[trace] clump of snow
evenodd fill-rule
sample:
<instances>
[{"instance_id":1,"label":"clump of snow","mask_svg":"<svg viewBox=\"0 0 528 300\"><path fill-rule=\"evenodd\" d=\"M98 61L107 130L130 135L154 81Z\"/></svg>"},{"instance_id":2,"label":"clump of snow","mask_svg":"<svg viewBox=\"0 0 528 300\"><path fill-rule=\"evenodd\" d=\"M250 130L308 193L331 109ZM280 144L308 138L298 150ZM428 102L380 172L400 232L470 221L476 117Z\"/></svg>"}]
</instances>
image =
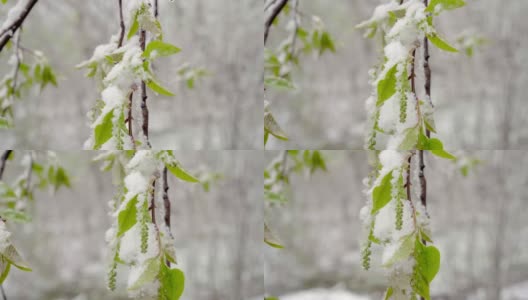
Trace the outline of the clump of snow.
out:
<instances>
[{"instance_id":1,"label":"clump of snow","mask_svg":"<svg viewBox=\"0 0 528 300\"><path fill-rule=\"evenodd\" d=\"M125 182L125 186L127 190L127 195L131 195L132 197L139 194L146 193L148 189L149 185L149 180L138 171L132 171L126 176L124 180ZM128 196L125 198L129 198Z\"/></svg>"},{"instance_id":2,"label":"clump of snow","mask_svg":"<svg viewBox=\"0 0 528 300\"><path fill-rule=\"evenodd\" d=\"M132 170L138 171L145 176L151 176L157 169L159 165L158 161L155 156L155 152L151 150L138 150L130 161L127 165L127 169Z\"/></svg>"},{"instance_id":3,"label":"clump of snow","mask_svg":"<svg viewBox=\"0 0 528 300\"><path fill-rule=\"evenodd\" d=\"M394 150L384 150L379 154L380 162L383 167L383 169L389 170L393 170L397 168L401 167L404 162L404 156L401 152Z\"/></svg>"},{"instance_id":4,"label":"clump of snow","mask_svg":"<svg viewBox=\"0 0 528 300\"><path fill-rule=\"evenodd\" d=\"M102 91L102 98L105 103L106 104L105 109L112 109L119 106L123 105L126 99L125 94L122 90L115 86L110 86L108 87Z\"/></svg>"},{"instance_id":5,"label":"clump of snow","mask_svg":"<svg viewBox=\"0 0 528 300\"><path fill-rule=\"evenodd\" d=\"M392 239L392 235L395 230L395 213L394 215L395 207L395 201L391 201L384 207L378 212L373 233L375 237L382 241L387 241Z\"/></svg>"},{"instance_id":6,"label":"clump of snow","mask_svg":"<svg viewBox=\"0 0 528 300\"><path fill-rule=\"evenodd\" d=\"M384 131L389 132L394 130L399 120L399 115L400 105L399 98L396 92L391 98L387 99L381 107L379 112L378 127Z\"/></svg>"},{"instance_id":7,"label":"clump of snow","mask_svg":"<svg viewBox=\"0 0 528 300\"><path fill-rule=\"evenodd\" d=\"M409 55L409 51L400 41L396 40L395 40L386 45L384 49L384 53L388 60L386 64L386 65L391 66L395 64L406 60Z\"/></svg>"}]
</instances>

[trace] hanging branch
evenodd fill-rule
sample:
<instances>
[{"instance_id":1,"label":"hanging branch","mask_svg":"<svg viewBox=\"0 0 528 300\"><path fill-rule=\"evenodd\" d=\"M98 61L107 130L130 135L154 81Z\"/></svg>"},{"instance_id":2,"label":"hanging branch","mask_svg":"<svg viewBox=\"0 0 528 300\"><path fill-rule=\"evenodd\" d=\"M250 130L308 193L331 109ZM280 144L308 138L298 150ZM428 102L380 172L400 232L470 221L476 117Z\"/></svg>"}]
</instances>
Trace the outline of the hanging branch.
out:
<instances>
[{"instance_id":1,"label":"hanging branch","mask_svg":"<svg viewBox=\"0 0 528 300\"><path fill-rule=\"evenodd\" d=\"M2 180L3 175L5 168L7 160L9 157L12 151L13 150L6 150L2 155L0 158L0 180ZM0 285L0 291L4 300L7 300L7 297L4 290L3 285Z\"/></svg>"},{"instance_id":2,"label":"hanging branch","mask_svg":"<svg viewBox=\"0 0 528 300\"><path fill-rule=\"evenodd\" d=\"M15 58L16 60L15 65L13 79L12 88L13 92L17 88L18 76L20 68L21 62L20 49L20 45L21 33L22 27L21 27L17 30L16 34L17 36L15 40L14 46Z\"/></svg>"},{"instance_id":3,"label":"hanging branch","mask_svg":"<svg viewBox=\"0 0 528 300\"><path fill-rule=\"evenodd\" d=\"M154 0L154 16L157 18L159 14L158 5L158 0Z\"/></svg>"},{"instance_id":4,"label":"hanging branch","mask_svg":"<svg viewBox=\"0 0 528 300\"><path fill-rule=\"evenodd\" d=\"M151 210L151 216L153 224L157 227L156 217L155 212L156 207L155 202L155 193L157 177L155 177L152 181L150 196L150 205L149 209Z\"/></svg>"},{"instance_id":5,"label":"hanging branch","mask_svg":"<svg viewBox=\"0 0 528 300\"><path fill-rule=\"evenodd\" d=\"M15 32L19 30L27 16L28 16L30 12L34 6L38 1L39 0L29 0L29 1L23 9L19 17L14 20L12 24L7 26L4 30L0 32L0 53L4 47L7 43L13 36Z\"/></svg>"},{"instance_id":6,"label":"hanging branch","mask_svg":"<svg viewBox=\"0 0 528 300\"><path fill-rule=\"evenodd\" d=\"M266 44L268 37L270 28L276 18L285 6L287 4L288 0L279 0L279 1L276 5L272 7L272 11L268 17L265 21L264 43L264 45Z\"/></svg>"},{"instance_id":7,"label":"hanging branch","mask_svg":"<svg viewBox=\"0 0 528 300\"><path fill-rule=\"evenodd\" d=\"M118 47L119 48L122 46L124 38L125 32L125 25L124 21L122 4L122 0L118 0L119 9L120 23L120 34L119 38Z\"/></svg>"},{"instance_id":8,"label":"hanging branch","mask_svg":"<svg viewBox=\"0 0 528 300\"><path fill-rule=\"evenodd\" d=\"M424 62L423 64L425 76L425 81L424 86L426 95L431 106L433 105L431 98L431 69L429 63L429 57L430 59L429 50L429 40L427 36L425 36L423 41L424 47ZM430 138L430 130L426 128L426 136ZM424 4L427 8L428 4L428 0L424 0Z\"/></svg>"},{"instance_id":9,"label":"hanging branch","mask_svg":"<svg viewBox=\"0 0 528 300\"><path fill-rule=\"evenodd\" d=\"M2 155L0 158L0 180L2 180L3 174L5 170L6 162L12 152L12 150L6 150Z\"/></svg>"},{"instance_id":10,"label":"hanging branch","mask_svg":"<svg viewBox=\"0 0 528 300\"><path fill-rule=\"evenodd\" d=\"M164 214L164 221L166 225L170 235L171 217L171 205L170 200L168 195L169 185L168 187L167 172L167 167L164 167L162 172L163 192ZM166 263L170 268L170 262L167 258Z\"/></svg>"},{"instance_id":11,"label":"hanging branch","mask_svg":"<svg viewBox=\"0 0 528 300\"><path fill-rule=\"evenodd\" d=\"M297 37L297 33L299 25L298 20L298 10L299 0L293 0L293 7L292 18L294 26L293 31L291 38L291 49L290 49L292 60L295 55L295 49Z\"/></svg>"},{"instance_id":12,"label":"hanging branch","mask_svg":"<svg viewBox=\"0 0 528 300\"><path fill-rule=\"evenodd\" d=\"M142 130L149 148L151 147L149 140L149 112L147 104L147 100L148 98L146 88L146 84L144 80L142 80L141 83L141 95L142 99L141 106L143 122L142 123ZM145 51L146 43L146 31L143 29L141 29L140 34L140 44L142 51Z\"/></svg>"}]
</instances>

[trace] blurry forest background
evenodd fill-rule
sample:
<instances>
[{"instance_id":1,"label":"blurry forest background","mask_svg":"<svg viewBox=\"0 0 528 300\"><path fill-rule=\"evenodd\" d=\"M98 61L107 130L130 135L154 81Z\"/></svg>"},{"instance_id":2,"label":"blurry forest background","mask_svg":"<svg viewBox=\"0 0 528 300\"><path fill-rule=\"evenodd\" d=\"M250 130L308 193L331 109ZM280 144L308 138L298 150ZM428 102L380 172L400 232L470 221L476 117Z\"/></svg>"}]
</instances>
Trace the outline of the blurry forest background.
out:
<instances>
[{"instance_id":1,"label":"blurry forest background","mask_svg":"<svg viewBox=\"0 0 528 300\"><path fill-rule=\"evenodd\" d=\"M165 40L181 48L181 52L174 57L161 59L154 66L161 82L177 95L173 97L161 97L149 92L150 125L151 143L156 149L257 149L262 147L262 90L261 86L263 49L262 44L263 29L261 23L262 9L260 0L230 1L202 0L185 1L159 0L161 21ZM0 130L0 139L4 148L19 149L81 149L90 132L86 115L100 95L93 79L84 77L86 70L77 70L74 66L91 57L96 46L109 43L111 35L119 33L118 1L101 0L81 1L54 1L38 1L24 25L21 43L24 47L42 51L58 75L58 88L48 87L40 94L36 91L17 103L15 110L16 117L14 130ZM183 81L178 81L177 70L185 63L206 69L209 75L197 81L194 89L189 90ZM0 55L0 74L5 74L13 68L7 63L12 52L5 48ZM8 1L7 5L0 5L0 25L8 11L17 1Z\"/></svg>"},{"instance_id":2,"label":"blurry forest background","mask_svg":"<svg viewBox=\"0 0 528 300\"><path fill-rule=\"evenodd\" d=\"M528 10L528 1L520 0L499 1L495 0L467 0L467 5L460 9L444 13L434 20L441 35L462 51L458 54L450 54L431 46L432 88L432 100L436 108L435 116L438 134L448 149L522 149L528 147L528 121L525 117L528 112L526 101L528 74L528 39L524 38L528 29L526 14ZM293 79L298 88L294 91L270 92L268 96L274 116L290 138L290 142L270 140L267 149L363 149L366 114L364 104L371 91L371 87L368 83L368 70L377 64L382 49L380 41L363 38L363 31L354 28L359 22L369 19L377 5L388 1L372 0L354 1L342 0L322 1L318 0L301 0L298 8L304 16L319 15L336 42L337 52L325 54L319 58L307 57L301 60L301 68L294 72ZM289 35L285 28L291 17L281 17L279 26L272 28L268 47L274 48ZM423 54L421 50L417 63L418 91L423 96ZM467 57L465 45L471 45L471 38L477 45L473 48L473 57ZM302 21L309 23L309 18Z\"/></svg>"},{"instance_id":3,"label":"blurry forest background","mask_svg":"<svg viewBox=\"0 0 528 300\"><path fill-rule=\"evenodd\" d=\"M441 254L441 267L436 279L432 282L431 291L434 300L521 300L528 299L528 223L525 218L528 207L528 175L525 170L528 160L528 153L524 151L485 151L465 152L457 151L458 157L467 157L457 164L451 163L426 155L426 170L428 193L427 203L431 221L432 237ZM289 300L327 299L338 300L352 300L381 299L386 288L381 267L373 265L370 271L363 271L361 263L362 226L359 219L359 211L365 204L363 179L369 171L366 151L323 151L327 161L328 172L316 172L311 176L291 175L291 195L288 203L282 206L267 207L265 214L268 222L285 245L285 249L265 248L265 293L272 295L282 295L297 291L321 288L328 289L347 290L366 298L317 296L284 297ZM479 160L478 164L470 168L464 168L464 161ZM378 253L373 252L372 262L379 262ZM269 153L268 161L280 152ZM462 171L468 171L467 177L462 175Z\"/></svg>"},{"instance_id":4,"label":"blurry forest background","mask_svg":"<svg viewBox=\"0 0 528 300\"><path fill-rule=\"evenodd\" d=\"M182 300L207 300L246 299L263 294L262 225L262 207L261 196L263 192L262 181L263 158L246 151L177 151L176 156L190 172L208 170L222 175L221 179L211 184L209 192L204 191L200 184L185 183L169 176L169 195L172 205L172 230L176 243L178 267L185 272L186 284ZM31 210L34 219L26 225L8 224L13 242L33 268L33 272L23 272L13 268L3 285L9 299L42 300L54 300L129 299L126 295L127 269L118 269L118 283L116 292L110 292L106 287L107 270L105 232L110 226L108 201L114 197L111 173L102 173L98 164L91 161L98 153L93 151L57 152L58 158L71 175L72 188L59 190L56 195L37 192ZM8 182L14 181L13 175L24 172L9 161L3 178Z\"/></svg>"}]
</instances>

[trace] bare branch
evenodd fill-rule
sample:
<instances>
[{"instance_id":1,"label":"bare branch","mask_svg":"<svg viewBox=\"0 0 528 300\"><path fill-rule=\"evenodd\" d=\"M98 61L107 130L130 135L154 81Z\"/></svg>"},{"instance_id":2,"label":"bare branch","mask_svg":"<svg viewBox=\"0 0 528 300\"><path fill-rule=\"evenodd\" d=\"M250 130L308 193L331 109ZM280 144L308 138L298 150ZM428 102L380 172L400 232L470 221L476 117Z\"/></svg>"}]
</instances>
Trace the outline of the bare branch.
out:
<instances>
[{"instance_id":1,"label":"bare branch","mask_svg":"<svg viewBox=\"0 0 528 300\"><path fill-rule=\"evenodd\" d=\"M124 37L125 33L125 25L124 21L122 4L122 0L118 0L119 9L120 23L120 33L118 45L118 48L122 46L123 44Z\"/></svg>"},{"instance_id":2,"label":"bare branch","mask_svg":"<svg viewBox=\"0 0 528 300\"><path fill-rule=\"evenodd\" d=\"M266 44L269 33L270 28L276 18L285 6L287 4L288 0L278 0L278 3L274 6L272 7L272 11L268 17L265 21L264 43L264 45Z\"/></svg>"},{"instance_id":3,"label":"bare branch","mask_svg":"<svg viewBox=\"0 0 528 300\"><path fill-rule=\"evenodd\" d=\"M162 175L163 189L164 214L164 221L166 226L170 233L171 219L171 205L170 200L168 196L168 192L169 188L167 178L167 169L168 168L164 167ZM166 263L170 268L170 261L168 260L167 259Z\"/></svg>"},{"instance_id":4,"label":"bare branch","mask_svg":"<svg viewBox=\"0 0 528 300\"><path fill-rule=\"evenodd\" d=\"M0 181L2 178L5 170L6 162L13 150L6 150L4 152L0 158Z\"/></svg>"},{"instance_id":5,"label":"bare branch","mask_svg":"<svg viewBox=\"0 0 528 300\"><path fill-rule=\"evenodd\" d=\"M29 0L23 10L19 17L13 21L14 22L10 25L0 33L0 53L4 47L7 43L12 37L15 32L21 27L24 21L34 6L38 1L39 0Z\"/></svg>"}]
</instances>

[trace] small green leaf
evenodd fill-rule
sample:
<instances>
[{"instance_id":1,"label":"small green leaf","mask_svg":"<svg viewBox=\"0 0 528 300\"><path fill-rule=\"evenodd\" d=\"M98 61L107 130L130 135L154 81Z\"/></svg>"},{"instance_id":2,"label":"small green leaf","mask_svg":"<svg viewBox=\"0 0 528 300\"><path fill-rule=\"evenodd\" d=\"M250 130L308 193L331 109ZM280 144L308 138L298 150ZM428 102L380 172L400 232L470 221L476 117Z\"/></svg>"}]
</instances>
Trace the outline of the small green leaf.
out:
<instances>
[{"instance_id":1,"label":"small green leaf","mask_svg":"<svg viewBox=\"0 0 528 300\"><path fill-rule=\"evenodd\" d=\"M112 118L113 120L114 113L114 109L112 109L104 116L102 122L95 127L94 132L94 138L95 142L94 149L98 149L104 144L112 137L113 125Z\"/></svg>"},{"instance_id":2,"label":"small green leaf","mask_svg":"<svg viewBox=\"0 0 528 300\"><path fill-rule=\"evenodd\" d=\"M154 51L155 51L157 55L155 56L169 56L177 53L181 51L181 49L171 44L167 43L157 40L153 40L147 45L145 50L143 54L144 57L149 58Z\"/></svg>"},{"instance_id":3,"label":"small green leaf","mask_svg":"<svg viewBox=\"0 0 528 300\"><path fill-rule=\"evenodd\" d=\"M0 277L0 284L2 284L4 282L8 275L10 271L11 265L4 257L0 257L0 272L1 270Z\"/></svg>"},{"instance_id":4,"label":"small green leaf","mask_svg":"<svg viewBox=\"0 0 528 300\"><path fill-rule=\"evenodd\" d=\"M437 47L442 50L450 52L454 52L454 53L458 52L458 50L452 46L448 44L448 43L438 36L438 34L434 33L432 34L427 35L428 39Z\"/></svg>"},{"instance_id":5,"label":"small green leaf","mask_svg":"<svg viewBox=\"0 0 528 300\"><path fill-rule=\"evenodd\" d=\"M391 182L392 178L392 171L384 176L380 184L374 188L372 195L373 197L373 202L372 215L378 211L390 202L391 198L391 194L392 186Z\"/></svg>"},{"instance_id":6,"label":"small green leaf","mask_svg":"<svg viewBox=\"0 0 528 300\"><path fill-rule=\"evenodd\" d=\"M69 187L67 188L71 187L71 185L69 179L69 178L66 172L62 167L58 167L55 174L55 191L56 191L62 186Z\"/></svg>"},{"instance_id":7,"label":"small green leaf","mask_svg":"<svg viewBox=\"0 0 528 300\"><path fill-rule=\"evenodd\" d=\"M146 84L151 90L158 94L168 96L174 96L174 94L162 86L158 83L153 80L149 80Z\"/></svg>"},{"instance_id":8,"label":"small green leaf","mask_svg":"<svg viewBox=\"0 0 528 300\"><path fill-rule=\"evenodd\" d=\"M265 112L264 116L265 134L265 144L267 140L266 135L267 134L271 134L275 137L281 140L288 140L288 138L285 133L276 121L271 112Z\"/></svg>"},{"instance_id":9,"label":"small green leaf","mask_svg":"<svg viewBox=\"0 0 528 300\"><path fill-rule=\"evenodd\" d=\"M411 150L416 149L416 146L419 139L419 131L418 127L413 127L405 130L405 136L402 142L399 147L399 150Z\"/></svg>"},{"instance_id":10,"label":"small green leaf","mask_svg":"<svg viewBox=\"0 0 528 300\"><path fill-rule=\"evenodd\" d=\"M180 270L176 268L171 269L163 263L161 267L160 278L160 300L179 300L184 290L185 280L184 273Z\"/></svg>"},{"instance_id":11,"label":"small green leaf","mask_svg":"<svg viewBox=\"0 0 528 300\"><path fill-rule=\"evenodd\" d=\"M384 79L380 80L377 86L378 98L376 105L379 107L388 99L394 95L396 91L396 84L397 80L396 77L397 69L397 65L395 65L388 70Z\"/></svg>"},{"instance_id":12,"label":"small green leaf","mask_svg":"<svg viewBox=\"0 0 528 300\"><path fill-rule=\"evenodd\" d=\"M462 0L432 0L429 4L426 9L426 12L431 12L431 13L435 12L436 6L441 4L441 8L447 10L451 10L465 6L466 3Z\"/></svg>"},{"instance_id":13,"label":"small green leaf","mask_svg":"<svg viewBox=\"0 0 528 300\"><path fill-rule=\"evenodd\" d=\"M439 157L454 160L456 160L456 157L449 153L444 150L442 142L436 138L430 138L428 142L428 149L426 150L430 150L431 153Z\"/></svg>"},{"instance_id":14,"label":"small green leaf","mask_svg":"<svg viewBox=\"0 0 528 300\"><path fill-rule=\"evenodd\" d=\"M32 270L21 256L15 247L11 244L10 245L6 247L2 253L0 253L8 262L12 264L19 269L25 271L31 272Z\"/></svg>"},{"instance_id":15,"label":"small green leaf","mask_svg":"<svg viewBox=\"0 0 528 300\"><path fill-rule=\"evenodd\" d=\"M138 12L136 12L133 18L132 24L129 30L127 37L127 39L129 39L135 35L139 29L138 14Z\"/></svg>"},{"instance_id":16,"label":"small green leaf","mask_svg":"<svg viewBox=\"0 0 528 300\"><path fill-rule=\"evenodd\" d=\"M160 261L158 257L154 257L144 264L146 264L143 271L143 272L136 281L131 283L129 286L128 290L132 291L140 289L141 287L154 281L158 275L160 271Z\"/></svg>"},{"instance_id":17,"label":"small green leaf","mask_svg":"<svg viewBox=\"0 0 528 300\"><path fill-rule=\"evenodd\" d=\"M390 298L393 294L393 288L391 287L389 287L386 292L384 300L389 300Z\"/></svg>"},{"instance_id":18,"label":"small green leaf","mask_svg":"<svg viewBox=\"0 0 528 300\"><path fill-rule=\"evenodd\" d=\"M137 196L136 196L129 201L126 206L123 210L119 212L118 217L118 230L117 237L121 236L125 233L137 223L137 207L136 209L137 201Z\"/></svg>"},{"instance_id":19,"label":"small green leaf","mask_svg":"<svg viewBox=\"0 0 528 300\"><path fill-rule=\"evenodd\" d=\"M176 177L184 181L195 183L200 181L198 179L190 174L185 170L183 169L179 163L178 163L170 165L166 165L167 169Z\"/></svg>"},{"instance_id":20,"label":"small green leaf","mask_svg":"<svg viewBox=\"0 0 528 300\"><path fill-rule=\"evenodd\" d=\"M412 234L404 238L403 239L400 244L399 248L395 252L391 258L385 263L382 265L385 267L390 267L396 263L405 260L407 260L414 250L415 236Z\"/></svg>"},{"instance_id":21,"label":"small green leaf","mask_svg":"<svg viewBox=\"0 0 528 300\"><path fill-rule=\"evenodd\" d=\"M264 242L270 246L276 248L280 248L278 249L284 248L284 247L275 235L271 230L265 222L264 225Z\"/></svg>"},{"instance_id":22,"label":"small green leaf","mask_svg":"<svg viewBox=\"0 0 528 300\"><path fill-rule=\"evenodd\" d=\"M295 89L295 87L291 81L287 79L281 77L275 76L269 76L265 78L265 86L280 89L285 89L290 90Z\"/></svg>"},{"instance_id":23,"label":"small green leaf","mask_svg":"<svg viewBox=\"0 0 528 300\"><path fill-rule=\"evenodd\" d=\"M336 52L335 46L333 41L332 38L329 33L325 31L321 34L320 47L320 55L321 55L326 51L324 50L328 50L334 53Z\"/></svg>"}]
</instances>

